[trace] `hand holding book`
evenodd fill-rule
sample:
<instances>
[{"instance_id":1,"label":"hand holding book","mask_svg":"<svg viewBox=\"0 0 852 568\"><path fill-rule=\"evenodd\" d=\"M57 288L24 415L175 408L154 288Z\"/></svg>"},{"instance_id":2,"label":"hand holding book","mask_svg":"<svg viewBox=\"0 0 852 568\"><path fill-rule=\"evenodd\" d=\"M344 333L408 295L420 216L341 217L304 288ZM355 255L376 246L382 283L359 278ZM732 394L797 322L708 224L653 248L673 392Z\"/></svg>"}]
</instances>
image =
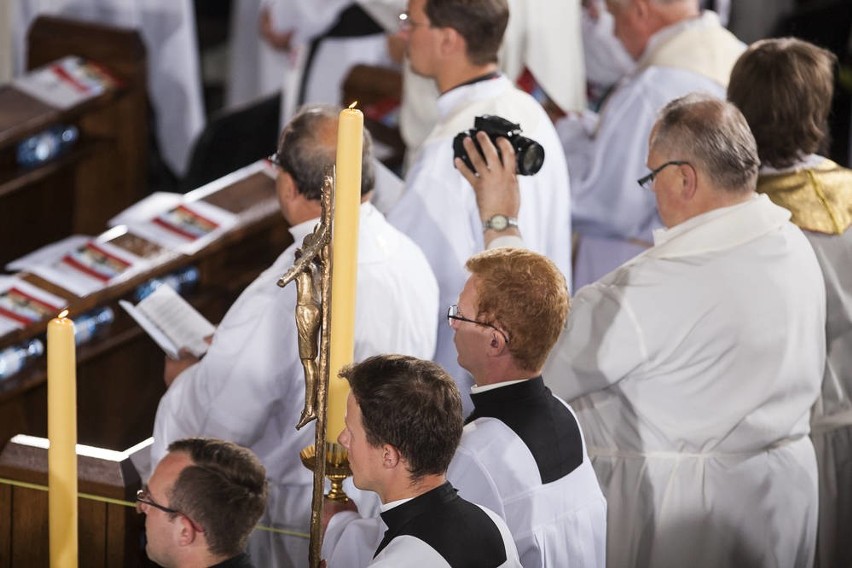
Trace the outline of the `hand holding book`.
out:
<instances>
[{"instance_id":1,"label":"hand holding book","mask_svg":"<svg viewBox=\"0 0 852 568\"><path fill-rule=\"evenodd\" d=\"M182 349L198 359L205 354L209 346L208 337L214 333L215 327L168 285L164 284L135 306L129 302L121 300L120 304L166 353L171 359L179 359Z\"/></svg>"}]
</instances>

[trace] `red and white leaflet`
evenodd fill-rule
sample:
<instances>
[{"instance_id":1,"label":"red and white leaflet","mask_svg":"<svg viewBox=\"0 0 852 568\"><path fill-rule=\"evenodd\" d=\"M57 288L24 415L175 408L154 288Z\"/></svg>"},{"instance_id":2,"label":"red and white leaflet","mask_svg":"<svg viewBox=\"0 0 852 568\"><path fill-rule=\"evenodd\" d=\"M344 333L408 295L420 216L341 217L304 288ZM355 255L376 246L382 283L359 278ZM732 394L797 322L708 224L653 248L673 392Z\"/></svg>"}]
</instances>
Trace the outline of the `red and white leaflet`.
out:
<instances>
[{"instance_id":1,"label":"red and white leaflet","mask_svg":"<svg viewBox=\"0 0 852 568\"><path fill-rule=\"evenodd\" d=\"M108 89L118 86L118 81L99 65L76 56L67 56L30 72L12 81L13 87L57 109L66 109L99 95Z\"/></svg>"},{"instance_id":2,"label":"red and white leaflet","mask_svg":"<svg viewBox=\"0 0 852 568\"><path fill-rule=\"evenodd\" d=\"M221 236L237 224L238 219L236 215L203 201L183 201L183 200L142 219L132 219L122 215L122 221L126 223L130 231L167 249L186 254L194 254Z\"/></svg>"},{"instance_id":3,"label":"red and white leaflet","mask_svg":"<svg viewBox=\"0 0 852 568\"><path fill-rule=\"evenodd\" d=\"M125 250L102 240L91 239L82 244L70 248L64 251L58 250L58 254L51 261L28 267L30 271L78 296L85 296L128 278L147 267L148 261Z\"/></svg>"},{"instance_id":4,"label":"red and white leaflet","mask_svg":"<svg viewBox=\"0 0 852 568\"><path fill-rule=\"evenodd\" d=\"M10 277L0 280L0 336L4 335L9 332L54 317L67 306L67 301L30 283L15 277Z\"/></svg>"}]
</instances>

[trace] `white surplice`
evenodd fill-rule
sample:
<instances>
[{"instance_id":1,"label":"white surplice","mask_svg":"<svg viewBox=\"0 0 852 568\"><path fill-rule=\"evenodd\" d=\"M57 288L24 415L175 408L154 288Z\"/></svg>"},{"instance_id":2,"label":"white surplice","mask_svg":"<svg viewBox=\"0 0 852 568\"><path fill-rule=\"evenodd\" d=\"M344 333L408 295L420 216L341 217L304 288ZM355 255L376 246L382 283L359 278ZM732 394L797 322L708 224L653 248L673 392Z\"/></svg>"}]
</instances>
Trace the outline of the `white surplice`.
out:
<instances>
[{"instance_id":1,"label":"white surplice","mask_svg":"<svg viewBox=\"0 0 852 568\"><path fill-rule=\"evenodd\" d=\"M637 254L643 249L628 241L622 248L617 241L636 239L650 243L652 230L661 226L653 193L638 187L637 180L649 172L646 163L649 135L661 109L671 100L693 92L700 92L724 99L730 69L745 46L721 27L715 14L706 11L701 18L687 20L663 29L652 38L635 70L621 81L603 105L599 115L588 111L582 115L570 115L558 121L556 127L565 152L572 183L572 211L573 227L579 234L612 239L578 244L590 248L589 254L600 257L598 261L582 265L575 276L578 283L592 282L618 266L625 257Z\"/></svg>"},{"instance_id":2,"label":"white surplice","mask_svg":"<svg viewBox=\"0 0 852 568\"><path fill-rule=\"evenodd\" d=\"M295 284L279 289L276 281L293 263L295 250L317 222L309 221L291 228L295 242L243 292L220 323L206 357L178 377L161 400L154 425L153 466L163 457L170 442L189 436L208 436L234 441L253 450L265 466L270 484L270 500L261 524L307 533L310 514L312 476L299 460L299 450L314 443L313 423L300 431L294 430L304 403L304 376L298 350L295 318ZM437 284L420 249L387 223L382 215L370 204L362 204L360 217L355 342L355 361L383 353L400 353L429 359L434 351L437 320ZM252 536L252 557L257 566L301 566L307 560L307 540L257 531Z\"/></svg>"},{"instance_id":3,"label":"white surplice","mask_svg":"<svg viewBox=\"0 0 852 568\"><path fill-rule=\"evenodd\" d=\"M524 420L526 433L546 431L551 435L539 436L533 435L526 441L506 422L497 417L482 415L466 424L460 444L447 472L447 478L456 487L463 498L493 511L506 521L514 539L522 565L526 568L604 568L606 556L606 504L573 412L567 404L547 391L546 396L556 400L564 407L563 418L569 420L576 429L553 432L553 425L558 424L555 410L541 411L539 415L526 415ZM561 440L561 444L547 447L550 452L562 451L561 459L566 459L571 445L578 441L582 447L582 460L576 468L557 479L543 480L540 467L529 444L541 446L546 440ZM500 411L512 413L518 400L523 399L521 408L528 408L530 391L514 392L499 407ZM580 439L572 439L572 432L576 432ZM480 411L479 401L475 398L474 402Z\"/></svg>"},{"instance_id":4,"label":"white surplice","mask_svg":"<svg viewBox=\"0 0 852 568\"><path fill-rule=\"evenodd\" d=\"M827 357L821 395L813 409L811 417L811 437L815 447L819 469L819 488L820 492L817 567L852 565L852 552L846 538L852 528L852 446L852 223L852 171L818 155L809 155L788 168L779 170L763 165L757 187L782 206L787 206L793 214L792 221L801 227L813 248L823 273L826 292L826 339Z\"/></svg>"},{"instance_id":5,"label":"white surplice","mask_svg":"<svg viewBox=\"0 0 852 568\"><path fill-rule=\"evenodd\" d=\"M544 166L534 176L519 176L521 203L518 222L528 248L547 256L556 263L570 283L570 203L568 175L560 145L552 124L542 108L533 98L515 88L507 78L500 76L451 89L439 98L440 121L423 145L406 179L405 192L388 214L388 221L413 239L423 250L437 278L440 290L440 317L445 318L447 306L455 304L467 278L464 264L470 256L483 250L482 224L472 188L454 167L452 141L456 134L472 128L476 115L497 115L520 125L524 135L540 143L545 151ZM458 364L452 329L443 324L439 328L436 360L458 381L467 414L470 410L469 389L472 382L467 374Z\"/></svg>"},{"instance_id":6,"label":"white surplice","mask_svg":"<svg viewBox=\"0 0 852 568\"><path fill-rule=\"evenodd\" d=\"M336 22L341 14L352 5L378 4L376 8L363 6L367 13L378 17L389 9L378 0L365 0L357 2L350 0L316 0L309 2L301 0L263 0L270 11L274 27L280 32L293 31L291 43L299 55L291 57L293 63L282 93L282 124L286 123L298 109L301 104L342 104L342 84L353 66L360 64L380 66L394 66L387 50L386 34L382 32L356 37L329 37L321 40L311 61L306 60L311 42L323 36ZM378 18L379 25L389 25L387 18ZM300 100L303 90L304 100Z\"/></svg>"},{"instance_id":7,"label":"white surplice","mask_svg":"<svg viewBox=\"0 0 852 568\"><path fill-rule=\"evenodd\" d=\"M761 195L736 206L713 210L655 235L656 245L594 284L581 289L574 298L568 322L543 372L554 393L570 401L583 427L589 452L608 502L608 563L613 566L790 566L809 566L813 558L817 519L817 466L809 434L810 409L819 394L825 360L825 295L822 276L814 254L802 232L787 221L790 214Z\"/></svg>"}]
</instances>

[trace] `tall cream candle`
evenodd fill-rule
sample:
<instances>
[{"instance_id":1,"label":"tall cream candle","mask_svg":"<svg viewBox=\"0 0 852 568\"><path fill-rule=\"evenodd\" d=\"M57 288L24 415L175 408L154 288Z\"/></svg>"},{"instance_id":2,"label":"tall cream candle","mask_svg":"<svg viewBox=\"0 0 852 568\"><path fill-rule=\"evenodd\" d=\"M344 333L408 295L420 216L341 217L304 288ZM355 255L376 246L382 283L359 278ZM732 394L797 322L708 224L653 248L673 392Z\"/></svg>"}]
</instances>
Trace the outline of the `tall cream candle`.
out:
<instances>
[{"instance_id":1,"label":"tall cream candle","mask_svg":"<svg viewBox=\"0 0 852 568\"><path fill-rule=\"evenodd\" d=\"M363 127L363 114L358 110L350 107L341 111L339 118L335 180L335 198L333 222L332 247L333 267L331 289L331 310L328 402L326 440L333 443L344 427L344 418L349 387L346 381L337 376L341 368L352 362L354 355L354 337L361 175L362 169Z\"/></svg>"},{"instance_id":2,"label":"tall cream candle","mask_svg":"<svg viewBox=\"0 0 852 568\"><path fill-rule=\"evenodd\" d=\"M50 443L48 453L49 521L50 568L76 568L78 564L78 526L77 489L78 485L76 447L77 430L76 413L76 376L75 331L73 320L68 319L67 310L49 322L47 332L48 404L48 437Z\"/></svg>"}]
</instances>

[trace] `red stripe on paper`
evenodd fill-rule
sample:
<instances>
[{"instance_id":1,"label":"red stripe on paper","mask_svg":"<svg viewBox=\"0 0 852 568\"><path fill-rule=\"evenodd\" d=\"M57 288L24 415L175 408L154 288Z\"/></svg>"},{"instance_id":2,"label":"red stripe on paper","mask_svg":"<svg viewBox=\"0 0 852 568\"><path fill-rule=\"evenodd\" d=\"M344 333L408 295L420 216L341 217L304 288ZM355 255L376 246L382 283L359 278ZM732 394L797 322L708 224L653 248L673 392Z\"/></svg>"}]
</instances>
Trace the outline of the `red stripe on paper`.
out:
<instances>
[{"instance_id":1,"label":"red stripe on paper","mask_svg":"<svg viewBox=\"0 0 852 568\"><path fill-rule=\"evenodd\" d=\"M125 270L127 268L132 264L125 260L109 252L103 248L99 246L93 242L88 242L86 247L94 250L106 257L110 259L123 266Z\"/></svg>"},{"instance_id":2,"label":"red stripe on paper","mask_svg":"<svg viewBox=\"0 0 852 568\"><path fill-rule=\"evenodd\" d=\"M15 292L19 295L25 298L32 303L37 304L45 309L49 312L58 312L61 306L52 305L31 295L26 293L20 289L16 287L12 287L7 293Z\"/></svg>"},{"instance_id":3,"label":"red stripe on paper","mask_svg":"<svg viewBox=\"0 0 852 568\"><path fill-rule=\"evenodd\" d=\"M104 275L88 267L71 256L65 256L61 261L92 277L105 283L109 281L110 277Z\"/></svg>"},{"instance_id":4,"label":"red stripe on paper","mask_svg":"<svg viewBox=\"0 0 852 568\"><path fill-rule=\"evenodd\" d=\"M16 313L6 309L0 306L0 315L8 318L18 322L24 325L28 325L34 321L24 317Z\"/></svg>"},{"instance_id":5,"label":"red stripe on paper","mask_svg":"<svg viewBox=\"0 0 852 568\"><path fill-rule=\"evenodd\" d=\"M75 78L69 74L61 64L56 64L51 66L52 71L60 77L64 81L72 86L76 90L81 93L86 94L90 92L89 88L85 85L81 83Z\"/></svg>"},{"instance_id":6,"label":"red stripe on paper","mask_svg":"<svg viewBox=\"0 0 852 568\"><path fill-rule=\"evenodd\" d=\"M166 222L158 217L153 219L153 223L154 223L167 230L189 240L195 240L199 237L193 234L183 230L176 226Z\"/></svg>"}]
</instances>

